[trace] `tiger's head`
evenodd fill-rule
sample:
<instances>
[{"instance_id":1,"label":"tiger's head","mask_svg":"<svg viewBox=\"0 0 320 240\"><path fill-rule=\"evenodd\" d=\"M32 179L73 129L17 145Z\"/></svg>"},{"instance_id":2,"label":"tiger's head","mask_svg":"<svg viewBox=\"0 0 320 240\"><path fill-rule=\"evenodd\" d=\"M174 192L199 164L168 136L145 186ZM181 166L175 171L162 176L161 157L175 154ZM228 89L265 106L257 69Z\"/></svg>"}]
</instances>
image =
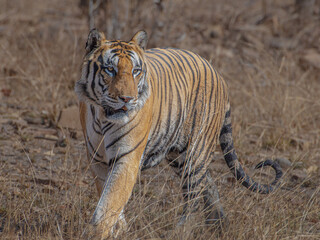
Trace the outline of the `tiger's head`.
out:
<instances>
[{"instance_id":1,"label":"tiger's head","mask_svg":"<svg viewBox=\"0 0 320 240\"><path fill-rule=\"evenodd\" d=\"M150 94L147 79L147 67L145 61L144 53L147 43L147 36L146 32L142 31L137 32L129 42L121 41L112 41L106 40L104 34L94 29L90 31L86 45L86 54L82 68L82 74L80 80L76 83L75 92L80 100L96 105L100 106L103 110L108 121L116 123L123 123L128 122L131 116L142 108Z\"/></svg>"}]
</instances>

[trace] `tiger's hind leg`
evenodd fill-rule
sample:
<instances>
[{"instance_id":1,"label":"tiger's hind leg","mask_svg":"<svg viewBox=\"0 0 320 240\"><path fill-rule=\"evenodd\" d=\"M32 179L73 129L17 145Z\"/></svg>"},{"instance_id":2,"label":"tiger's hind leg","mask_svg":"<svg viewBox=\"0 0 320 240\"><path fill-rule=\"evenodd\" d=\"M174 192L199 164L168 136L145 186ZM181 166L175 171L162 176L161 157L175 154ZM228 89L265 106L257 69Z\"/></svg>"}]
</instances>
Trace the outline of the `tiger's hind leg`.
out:
<instances>
[{"instance_id":1,"label":"tiger's hind leg","mask_svg":"<svg viewBox=\"0 0 320 240\"><path fill-rule=\"evenodd\" d=\"M205 190L203 191L204 205L204 210L206 218L206 224L215 226L221 228L222 228L226 220L226 219L222 205L220 201L219 195L217 187L214 182L209 171L208 170L206 174L205 185Z\"/></svg>"},{"instance_id":2,"label":"tiger's hind leg","mask_svg":"<svg viewBox=\"0 0 320 240\"><path fill-rule=\"evenodd\" d=\"M170 151L172 152L166 156L169 162L170 166L172 166L181 179L182 193L184 202L182 215L178 223L178 226L184 225L187 219L191 217L196 212L199 210L199 203L203 200L204 192L210 192L206 189L207 181L207 177L206 177L208 170L207 170L209 162L204 158L199 158L200 161L196 162L196 163L188 159L186 152L179 153Z\"/></svg>"},{"instance_id":3,"label":"tiger's hind leg","mask_svg":"<svg viewBox=\"0 0 320 240\"><path fill-rule=\"evenodd\" d=\"M198 212L200 203L204 189L204 182L202 178L198 179L191 175L184 177L182 177L183 181L182 189L184 202L182 215L179 220L178 225L183 225L194 213Z\"/></svg>"},{"instance_id":4,"label":"tiger's hind leg","mask_svg":"<svg viewBox=\"0 0 320 240\"><path fill-rule=\"evenodd\" d=\"M210 162L205 158L196 162L187 161L186 152L181 153L177 151L170 151L166 158L170 166L172 166L177 174L182 178L182 186L184 202L182 215L178 223L178 226L184 225L190 215L199 210L199 202L203 200L204 204L204 213L206 220L206 224L215 226L221 228L226 219L223 208L220 202L218 190L211 176L208 166Z\"/></svg>"},{"instance_id":5,"label":"tiger's hind leg","mask_svg":"<svg viewBox=\"0 0 320 240\"><path fill-rule=\"evenodd\" d=\"M192 213L199 209L199 199L202 187L199 185L202 185L201 181L199 181L199 184L193 182L196 178L195 174L191 173L186 166L186 157L187 151L180 152L177 148L172 148L166 156L166 159L175 172L181 179L181 183L183 194L184 201L183 206L182 214L178 222L178 226L181 226L185 224L187 219L189 218Z\"/></svg>"}]
</instances>

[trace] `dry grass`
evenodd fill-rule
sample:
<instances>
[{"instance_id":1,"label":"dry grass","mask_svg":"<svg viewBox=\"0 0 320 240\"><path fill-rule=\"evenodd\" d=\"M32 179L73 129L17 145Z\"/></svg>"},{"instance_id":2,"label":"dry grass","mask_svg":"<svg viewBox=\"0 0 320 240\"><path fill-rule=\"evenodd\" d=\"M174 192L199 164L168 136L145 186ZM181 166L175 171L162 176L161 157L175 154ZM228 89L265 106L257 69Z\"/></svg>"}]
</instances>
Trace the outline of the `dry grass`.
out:
<instances>
[{"instance_id":1,"label":"dry grass","mask_svg":"<svg viewBox=\"0 0 320 240\"><path fill-rule=\"evenodd\" d=\"M289 159L294 165L285 169L283 188L266 196L251 193L235 184L218 151L212 167L229 222L228 228L220 235L205 225L202 217L196 215L183 227L176 227L181 211L181 199L179 181L170 168L165 164L142 173L125 210L129 229L119 235L120 239L320 239L320 171L319 167L320 155L320 64L316 57L320 55L319 1L304 1L305 5L296 5L294 0L256 1L241 0L235 6L231 0L201 1L164 1L162 12L154 6L152 1L130 1L130 7L124 4L128 1L119 1L120 30L106 32L127 39L142 27L150 33L149 47L170 46L192 50L209 59L227 81L230 89L235 143L240 159L250 174L254 172L249 167L267 157L280 157ZM86 18L75 1L41 0L0 0L0 183L0 239L80 239L98 200L91 175L86 164L85 151L81 131L60 128L59 116L62 109L76 105L77 101L73 91L74 82L79 78L81 60L84 53L84 45L88 31ZM268 172L254 175L256 179L265 178L273 173ZM99 22L105 19L101 11ZM111 16L106 21L112 22Z\"/></svg>"}]
</instances>

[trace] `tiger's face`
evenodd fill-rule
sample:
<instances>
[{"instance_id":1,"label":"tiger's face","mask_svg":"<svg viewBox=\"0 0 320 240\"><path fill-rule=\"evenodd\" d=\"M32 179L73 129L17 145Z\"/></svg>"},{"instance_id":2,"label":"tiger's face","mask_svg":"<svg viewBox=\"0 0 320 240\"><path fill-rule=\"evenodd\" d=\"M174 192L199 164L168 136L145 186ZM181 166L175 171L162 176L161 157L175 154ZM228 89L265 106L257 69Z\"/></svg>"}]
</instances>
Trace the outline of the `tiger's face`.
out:
<instances>
[{"instance_id":1,"label":"tiger's face","mask_svg":"<svg viewBox=\"0 0 320 240\"><path fill-rule=\"evenodd\" d=\"M82 70L82 76L76 85L76 92L80 100L88 101L93 104L100 106L103 110L108 121L119 123L127 123L132 115L142 108L150 94L147 79L147 67L144 60L144 51L147 39L146 33L143 31L138 32L131 41L127 42L121 41L109 41L105 39L103 34L93 29L94 33L90 32L87 44L87 55L84 62Z\"/></svg>"}]
</instances>

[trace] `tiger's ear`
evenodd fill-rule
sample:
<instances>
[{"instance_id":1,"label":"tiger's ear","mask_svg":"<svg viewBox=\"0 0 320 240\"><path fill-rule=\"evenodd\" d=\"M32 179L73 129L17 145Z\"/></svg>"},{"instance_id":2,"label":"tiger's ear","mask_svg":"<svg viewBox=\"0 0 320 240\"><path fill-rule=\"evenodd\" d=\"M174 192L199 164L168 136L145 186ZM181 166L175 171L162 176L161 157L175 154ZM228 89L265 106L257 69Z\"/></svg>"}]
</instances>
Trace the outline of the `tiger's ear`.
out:
<instances>
[{"instance_id":1,"label":"tiger's ear","mask_svg":"<svg viewBox=\"0 0 320 240\"><path fill-rule=\"evenodd\" d=\"M135 43L139 46L144 50L145 50L147 45L148 39L147 33L143 30L138 32L133 36L134 37L130 40Z\"/></svg>"},{"instance_id":2,"label":"tiger's ear","mask_svg":"<svg viewBox=\"0 0 320 240\"><path fill-rule=\"evenodd\" d=\"M93 50L101 46L102 41L106 40L105 39L105 37L104 33L97 31L94 27L89 33L88 38L86 43L86 47L85 47L87 54Z\"/></svg>"}]
</instances>

